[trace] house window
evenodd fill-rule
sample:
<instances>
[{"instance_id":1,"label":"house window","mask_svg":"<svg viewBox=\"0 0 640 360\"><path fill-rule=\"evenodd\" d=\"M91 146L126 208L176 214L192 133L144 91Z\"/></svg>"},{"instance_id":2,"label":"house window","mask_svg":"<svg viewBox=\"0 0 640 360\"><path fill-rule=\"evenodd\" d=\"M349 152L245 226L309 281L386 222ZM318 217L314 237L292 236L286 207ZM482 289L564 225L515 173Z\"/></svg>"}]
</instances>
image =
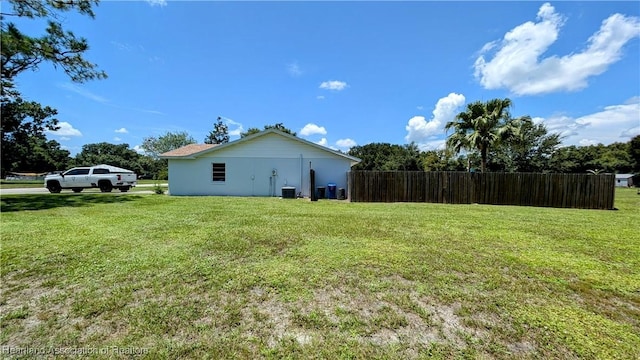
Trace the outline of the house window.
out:
<instances>
[{"instance_id":1,"label":"house window","mask_svg":"<svg viewBox=\"0 0 640 360\"><path fill-rule=\"evenodd\" d=\"M225 163L213 163L212 166L212 180L215 182L225 182L226 178L226 176Z\"/></svg>"}]
</instances>

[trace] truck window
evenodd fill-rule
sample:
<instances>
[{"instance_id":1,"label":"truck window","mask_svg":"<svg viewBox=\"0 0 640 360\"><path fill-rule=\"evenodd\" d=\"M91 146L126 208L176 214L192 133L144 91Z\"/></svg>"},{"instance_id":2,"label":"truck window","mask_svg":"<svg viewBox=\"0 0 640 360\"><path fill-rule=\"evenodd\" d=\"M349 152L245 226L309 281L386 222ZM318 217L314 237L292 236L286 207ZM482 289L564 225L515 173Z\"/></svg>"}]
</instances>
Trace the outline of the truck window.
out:
<instances>
[{"instance_id":1,"label":"truck window","mask_svg":"<svg viewBox=\"0 0 640 360\"><path fill-rule=\"evenodd\" d=\"M88 175L90 169L86 168L84 169L74 169L70 170L63 175Z\"/></svg>"},{"instance_id":2,"label":"truck window","mask_svg":"<svg viewBox=\"0 0 640 360\"><path fill-rule=\"evenodd\" d=\"M108 169L100 168L95 168L93 172L93 174L109 174L109 170Z\"/></svg>"}]
</instances>

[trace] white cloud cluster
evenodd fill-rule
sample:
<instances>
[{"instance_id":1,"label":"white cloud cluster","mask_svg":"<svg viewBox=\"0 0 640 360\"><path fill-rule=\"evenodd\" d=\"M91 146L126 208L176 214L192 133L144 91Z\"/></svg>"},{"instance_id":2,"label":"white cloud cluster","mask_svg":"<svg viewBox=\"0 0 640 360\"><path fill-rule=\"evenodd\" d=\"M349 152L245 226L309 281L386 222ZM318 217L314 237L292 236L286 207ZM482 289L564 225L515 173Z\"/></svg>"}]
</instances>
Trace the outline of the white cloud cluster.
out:
<instances>
[{"instance_id":1,"label":"white cloud cluster","mask_svg":"<svg viewBox=\"0 0 640 360\"><path fill-rule=\"evenodd\" d=\"M345 89L348 85L346 82L334 80L330 80L332 81L326 81L321 83L319 87L320 89L337 91L341 91Z\"/></svg>"},{"instance_id":2,"label":"white cloud cluster","mask_svg":"<svg viewBox=\"0 0 640 360\"><path fill-rule=\"evenodd\" d=\"M122 127L123 128L117 129L115 131L116 133L120 133L124 134L128 133L128 130L126 128Z\"/></svg>"},{"instance_id":3,"label":"white cloud cluster","mask_svg":"<svg viewBox=\"0 0 640 360\"><path fill-rule=\"evenodd\" d=\"M600 29L589 38L587 46L583 51L559 57L555 55L540 58L557 39L560 28L565 24L565 18L556 12L554 7L545 2L540 8L537 15L537 22L527 22L517 26L504 35L504 39L485 44L474 64L475 76L484 88L491 89L505 88L517 95L526 95L541 94L562 91L576 91L586 87L588 78L598 75L606 71L608 66L618 61L622 56L622 47L633 38L640 36L640 18L615 14L602 21Z\"/></svg>"},{"instance_id":4,"label":"white cloud cluster","mask_svg":"<svg viewBox=\"0 0 640 360\"><path fill-rule=\"evenodd\" d=\"M227 133L231 136L240 136L241 133L245 131L242 124L231 119L225 117L221 117L226 123L229 127L236 127L233 129L229 129Z\"/></svg>"},{"instance_id":5,"label":"white cloud cluster","mask_svg":"<svg viewBox=\"0 0 640 360\"><path fill-rule=\"evenodd\" d=\"M433 111L431 120L427 121L424 116L415 116L411 118L405 128L408 132L404 139L408 142L417 142L421 148L435 148L440 147L444 144L443 140L437 139L437 136L443 134L446 122L453 120L460 108L465 102L465 98L463 94L451 93L448 95L438 100Z\"/></svg>"},{"instance_id":6,"label":"white cloud cluster","mask_svg":"<svg viewBox=\"0 0 640 360\"><path fill-rule=\"evenodd\" d=\"M544 124L549 132L558 133L563 137L563 144L568 145L589 145L601 143L606 145L616 142L627 142L632 137L640 134L640 99L636 97L628 101L623 104L607 106L601 111L576 118L563 115L553 116L546 119L536 118L533 121L545 123Z\"/></svg>"},{"instance_id":7,"label":"white cloud cluster","mask_svg":"<svg viewBox=\"0 0 640 360\"><path fill-rule=\"evenodd\" d=\"M71 91L86 98L102 103L107 103L108 99L93 93L92 92L72 83L62 83L57 85L58 87Z\"/></svg>"},{"instance_id":8,"label":"white cloud cluster","mask_svg":"<svg viewBox=\"0 0 640 360\"><path fill-rule=\"evenodd\" d=\"M340 148L347 149L349 149L357 145L357 144L353 139L347 138L345 139L340 139L336 141L336 145Z\"/></svg>"},{"instance_id":9,"label":"white cloud cluster","mask_svg":"<svg viewBox=\"0 0 640 360\"><path fill-rule=\"evenodd\" d=\"M135 145L133 148L133 150L137 152L137 153L142 155L146 155L146 151L143 149L141 145Z\"/></svg>"},{"instance_id":10,"label":"white cloud cluster","mask_svg":"<svg viewBox=\"0 0 640 360\"><path fill-rule=\"evenodd\" d=\"M318 126L318 125L312 123L308 123L300 130L300 134L303 136L308 136L316 134L322 135L326 135L327 133L326 129L322 126Z\"/></svg>"},{"instance_id":11,"label":"white cloud cluster","mask_svg":"<svg viewBox=\"0 0 640 360\"><path fill-rule=\"evenodd\" d=\"M164 7L168 4L166 0L146 0L146 1L149 5L154 6Z\"/></svg>"},{"instance_id":12,"label":"white cloud cluster","mask_svg":"<svg viewBox=\"0 0 640 360\"><path fill-rule=\"evenodd\" d=\"M309 139L308 140L312 141L319 145L329 148L333 150L339 150L348 151L352 147L358 145L355 141L349 138L340 139L336 141L334 145L330 144L326 136L324 136L316 141ZM306 137L314 135L327 135L327 131L325 127L317 125L313 123L308 123L300 130L299 134Z\"/></svg>"},{"instance_id":13,"label":"white cloud cluster","mask_svg":"<svg viewBox=\"0 0 640 360\"><path fill-rule=\"evenodd\" d=\"M128 52L133 50L135 48L129 44L125 43L121 43L116 41L110 41L111 44L117 48L122 51L126 51Z\"/></svg>"},{"instance_id":14,"label":"white cloud cluster","mask_svg":"<svg viewBox=\"0 0 640 360\"><path fill-rule=\"evenodd\" d=\"M74 128L70 123L66 122L59 122L58 125L59 129L55 131L49 131L51 130L45 131L49 134L61 137L61 140L70 140L69 136L70 137L79 137L83 135L79 130Z\"/></svg>"},{"instance_id":15,"label":"white cloud cluster","mask_svg":"<svg viewBox=\"0 0 640 360\"><path fill-rule=\"evenodd\" d=\"M303 73L302 69L300 67L297 62L294 62L287 65L287 71L291 77L298 77L302 75Z\"/></svg>"}]
</instances>

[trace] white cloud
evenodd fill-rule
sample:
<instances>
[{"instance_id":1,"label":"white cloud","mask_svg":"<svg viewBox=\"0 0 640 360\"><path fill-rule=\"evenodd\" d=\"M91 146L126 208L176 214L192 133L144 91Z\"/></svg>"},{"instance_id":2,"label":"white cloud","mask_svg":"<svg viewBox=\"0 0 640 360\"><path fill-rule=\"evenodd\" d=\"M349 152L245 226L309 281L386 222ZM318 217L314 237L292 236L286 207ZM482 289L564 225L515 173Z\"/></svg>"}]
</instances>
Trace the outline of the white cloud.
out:
<instances>
[{"instance_id":1,"label":"white cloud","mask_svg":"<svg viewBox=\"0 0 640 360\"><path fill-rule=\"evenodd\" d=\"M328 143L328 140L325 138L323 138L317 142L316 143L316 144L327 147Z\"/></svg>"},{"instance_id":2,"label":"white cloud","mask_svg":"<svg viewBox=\"0 0 640 360\"><path fill-rule=\"evenodd\" d=\"M166 115L166 114L160 111L154 110L143 109L135 108L131 108L131 110L139 111L141 112L153 114L158 115Z\"/></svg>"},{"instance_id":3,"label":"white cloud","mask_svg":"<svg viewBox=\"0 0 640 360\"><path fill-rule=\"evenodd\" d=\"M357 143L353 140L349 138L345 138L347 139L340 139L336 141L336 146L338 146L340 148L344 148L348 149L353 147L357 145Z\"/></svg>"},{"instance_id":4,"label":"white cloud","mask_svg":"<svg viewBox=\"0 0 640 360\"><path fill-rule=\"evenodd\" d=\"M120 142L122 139L118 137L114 137L113 140L117 142Z\"/></svg>"},{"instance_id":5,"label":"white cloud","mask_svg":"<svg viewBox=\"0 0 640 360\"><path fill-rule=\"evenodd\" d=\"M138 154L145 155L146 153L146 152L142 147L141 145L135 145L133 148L133 150L137 152Z\"/></svg>"},{"instance_id":6,"label":"white cloud","mask_svg":"<svg viewBox=\"0 0 640 360\"><path fill-rule=\"evenodd\" d=\"M121 133L125 134L129 132L128 131L126 128L123 127L114 131L117 133Z\"/></svg>"},{"instance_id":7,"label":"white cloud","mask_svg":"<svg viewBox=\"0 0 640 360\"><path fill-rule=\"evenodd\" d=\"M575 145L594 144L601 143L606 145L616 142L627 142L632 137L640 133L640 99L633 98L621 105L613 105L604 107L601 111L575 118L564 115L558 115L542 120L549 132L557 133L563 136L563 144L568 145Z\"/></svg>"},{"instance_id":8,"label":"white cloud","mask_svg":"<svg viewBox=\"0 0 640 360\"><path fill-rule=\"evenodd\" d=\"M555 55L541 57L558 38L560 28L564 25L565 20L548 2L541 6L537 15L538 22L527 22L517 26L504 35L504 39L485 44L474 64L475 76L486 89L496 89L505 88L517 95L529 95L563 91L576 91L587 87L589 78L605 72L609 66L621 59L623 46L633 38L640 36L640 18L614 14L603 21L599 30L588 39L587 47L583 51L559 57Z\"/></svg>"},{"instance_id":9,"label":"white cloud","mask_svg":"<svg viewBox=\"0 0 640 360\"><path fill-rule=\"evenodd\" d=\"M62 141L68 141L72 139L69 137L68 137L63 136L58 139Z\"/></svg>"},{"instance_id":10,"label":"white cloud","mask_svg":"<svg viewBox=\"0 0 640 360\"><path fill-rule=\"evenodd\" d=\"M148 59L149 62L155 64L163 64L165 63L164 59L158 56L150 56Z\"/></svg>"},{"instance_id":11,"label":"white cloud","mask_svg":"<svg viewBox=\"0 0 640 360\"><path fill-rule=\"evenodd\" d=\"M330 80L332 81L326 81L321 83L319 87L321 89L339 91L344 90L348 85L346 82L334 80Z\"/></svg>"},{"instance_id":12,"label":"white cloud","mask_svg":"<svg viewBox=\"0 0 640 360\"><path fill-rule=\"evenodd\" d=\"M122 43L115 41L110 41L111 44L120 50L129 52L135 49L134 48L134 47L126 43Z\"/></svg>"},{"instance_id":13,"label":"white cloud","mask_svg":"<svg viewBox=\"0 0 640 360\"><path fill-rule=\"evenodd\" d=\"M639 103L640 101L640 96L635 96L627 100L624 104L632 104Z\"/></svg>"},{"instance_id":14,"label":"white cloud","mask_svg":"<svg viewBox=\"0 0 640 360\"><path fill-rule=\"evenodd\" d=\"M297 62L294 62L287 65L287 71L291 77L298 77L302 75L303 73L302 69L300 67Z\"/></svg>"},{"instance_id":15,"label":"white cloud","mask_svg":"<svg viewBox=\"0 0 640 360\"><path fill-rule=\"evenodd\" d=\"M47 131L48 134L51 134L57 136L66 137L66 138L75 136L79 137L83 134L78 130L73 127L70 123L66 122L59 122L58 125L59 129L55 131Z\"/></svg>"},{"instance_id":16,"label":"white cloud","mask_svg":"<svg viewBox=\"0 0 640 360\"><path fill-rule=\"evenodd\" d=\"M423 151L436 150L444 150L446 147L446 139L434 139L436 140L431 140L421 143L418 144L418 148Z\"/></svg>"},{"instance_id":17,"label":"white cloud","mask_svg":"<svg viewBox=\"0 0 640 360\"><path fill-rule=\"evenodd\" d=\"M110 106L115 108L127 110L132 111L137 111L141 112L154 114L159 115L167 115L164 113L156 110L152 110L148 109L127 107L117 105L112 103L106 98L102 96L95 94L90 91L83 88L75 84L69 83L59 83L56 87L70 91L88 99Z\"/></svg>"},{"instance_id":18,"label":"white cloud","mask_svg":"<svg viewBox=\"0 0 640 360\"><path fill-rule=\"evenodd\" d=\"M58 87L71 91L84 97L101 103L107 103L109 100L101 96L95 94L77 85L69 83L58 84Z\"/></svg>"},{"instance_id":19,"label":"white cloud","mask_svg":"<svg viewBox=\"0 0 640 360\"><path fill-rule=\"evenodd\" d=\"M232 136L240 136L243 131L244 133L244 129L242 124L231 119L221 116L220 118L224 120L228 126L229 128L229 135ZM231 127L236 127L232 130Z\"/></svg>"},{"instance_id":20,"label":"white cloud","mask_svg":"<svg viewBox=\"0 0 640 360\"><path fill-rule=\"evenodd\" d=\"M152 6L157 6L164 7L168 4L166 0L146 0L146 2L150 4Z\"/></svg>"},{"instance_id":21,"label":"white cloud","mask_svg":"<svg viewBox=\"0 0 640 360\"><path fill-rule=\"evenodd\" d=\"M597 145L598 143L598 141L597 140L589 139L583 139L579 141L579 145L582 146L586 146Z\"/></svg>"},{"instance_id":22,"label":"white cloud","mask_svg":"<svg viewBox=\"0 0 640 360\"><path fill-rule=\"evenodd\" d=\"M405 128L408 132L404 139L408 142L415 142L419 144L424 144L428 141L433 141L435 136L443 133L446 122L453 120L459 109L465 102L465 97L461 94L451 93L447 96L439 99L432 113L433 115L429 122L424 116L415 116L409 120Z\"/></svg>"},{"instance_id":23,"label":"white cloud","mask_svg":"<svg viewBox=\"0 0 640 360\"><path fill-rule=\"evenodd\" d=\"M640 135L640 125L626 130L622 132L621 137L626 137L630 138Z\"/></svg>"},{"instance_id":24,"label":"white cloud","mask_svg":"<svg viewBox=\"0 0 640 360\"><path fill-rule=\"evenodd\" d=\"M312 123L308 123L300 130L300 134L303 136L309 136L315 134L325 135L328 133L327 132L325 128Z\"/></svg>"}]
</instances>

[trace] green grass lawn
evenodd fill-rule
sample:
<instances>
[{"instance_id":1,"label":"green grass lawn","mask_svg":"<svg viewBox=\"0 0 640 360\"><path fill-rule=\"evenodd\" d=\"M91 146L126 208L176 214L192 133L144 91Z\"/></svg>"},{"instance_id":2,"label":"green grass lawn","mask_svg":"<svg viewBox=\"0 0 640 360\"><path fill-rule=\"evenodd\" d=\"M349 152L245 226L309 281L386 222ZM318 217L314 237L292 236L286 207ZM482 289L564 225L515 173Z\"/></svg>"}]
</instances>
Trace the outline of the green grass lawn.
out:
<instances>
[{"instance_id":1,"label":"green grass lawn","mask_svg":"<svg viewBox=\"0 0 640 360\"><path fill-rule=\"evenodd\" d=\"M147 358L446 358L591 358L632 359L640 357L640 198L635 189L619 189L616 194L616 211L499 206L398 203L393 204L222 197L175 197L129 193L118 196L82 194L3 196L1 220L1 345L16 348L57 348L138 349ZM109 349L111 357L127 357Z\"/></svg>"}]
</instances>

